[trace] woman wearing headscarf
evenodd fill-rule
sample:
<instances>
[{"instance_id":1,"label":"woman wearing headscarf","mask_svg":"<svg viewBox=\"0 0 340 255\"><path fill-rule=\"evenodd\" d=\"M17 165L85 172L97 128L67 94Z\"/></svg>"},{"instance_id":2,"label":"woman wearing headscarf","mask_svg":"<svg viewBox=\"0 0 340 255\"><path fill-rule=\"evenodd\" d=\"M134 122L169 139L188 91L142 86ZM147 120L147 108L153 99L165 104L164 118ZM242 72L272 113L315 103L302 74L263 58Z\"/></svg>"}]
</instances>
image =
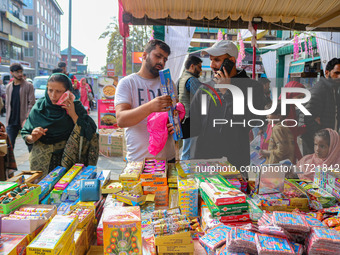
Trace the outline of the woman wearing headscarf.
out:
<instances>
[{"instance_id":1,"label":"woman wearing headscarf","mask_svg":"<svg viewBox=\"0 0 340 255\"><path fill-rule=\"evenodd\" d=\"M33 148L30 154L30 169L41 170L45 175L56 167L61 165L69 169L74 163L82 163L86 165L96 165L98 158L98 137L96 133L96 125L92 119L87 113L80 101L74 99L69 91L72 89L72 82L65 74L59 73L55 73L50 76L44 97L38 100L32 109L21 133L27 144L33 144Z\"/></svg>"},{"instance_id":2,"label":"woman wearing headscarf","mask_svg":"<svg viewBox=\"0 0 340 255\"><path fill-rule=\"evenodd\" d=\"M303 172L302 174L298 174L299 178L307 180L313 180L315 172L315 167L321 167L321 170L334 168L332 169L336 170L340 168L340 138L339 134L335 131L331 129L327 128L328 129L323 129L315 133L314 138L314 154L306 155L296 164L297 168L296 172L297 171Z\"/></svg>"},{"instance_id":3,"label":"woman wearing headscarf","mask_svg":"<svg viewBox=\"0 0 340 255\"><path fill-rule=\"evenodd\" d=\"M83 105L88 112L89 112L90 106L88 95L88 93L91 93L92 91L89 85L86 81L86 78L82 78L80 81L80 100Z\"/></svg>"}]
</instances>

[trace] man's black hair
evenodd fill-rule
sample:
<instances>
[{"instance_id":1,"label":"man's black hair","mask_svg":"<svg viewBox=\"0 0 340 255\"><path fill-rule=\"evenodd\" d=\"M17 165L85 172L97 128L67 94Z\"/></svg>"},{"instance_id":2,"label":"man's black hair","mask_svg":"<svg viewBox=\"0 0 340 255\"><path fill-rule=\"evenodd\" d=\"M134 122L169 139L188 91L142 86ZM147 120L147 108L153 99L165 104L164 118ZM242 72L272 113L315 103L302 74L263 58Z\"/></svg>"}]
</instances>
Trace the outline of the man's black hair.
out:
<instances>
[{"instance_id":1,"label":"man's black hair","mask_svg":"<svg viewBox=\"0 0 340 255\"><path fill-rule=\"evenodd\" d=\"M199 57L195 56L189 56L185 63L185 69L188 70L193 63L193 65L197 65L201 63L202 63L202 61Z\"/></svg>"},{"instance_id":2,"label":"man's black hair","mask_svg":"<svg viewBox=\"0 0 340 255\"><path fill-rule=\"evenodd\" d=\"M332 59L328 62L326 66L326 70L331 71L334 69L335 65L336 65L340 64L340 58L334 58Z\"/></svg>"},{"instance_id":3,"label":"man's black hair","mask_svg":"<svg viewBox=\"0 0 340 255\"><path fill-rule=\"evenodd\" d=\"M324 129L317 131L314 135L314 139L317 136L324 138L324 139L327 143L329 147L330 145L330 134L328 130Z\"/></svg>"},{"instance_id":4,"label":"man's black hair","mask_svg":"<svg viewBox=\"0 0 340 255\"><path fill-rule=\"evenodd\" d=\"M157 47L155 46L158 46L169 55L171 54L171 52L170 48L164 41L156 39L152 39L154 40L150 40L146 45L144 49L145 52L149 53Z\"/></svg>"},{"instance_id":5,"label":"man's black hair","mask_svg":"<svg viewBox=\"0 0 340 255\"><path fill-rule=\"evenodd\" d=\"M21 64L19 63L14 63L10 65L10 71L13 72L21 70L23 70L23 68Z\"/></svg>"},{"instance_id":6,"label":"man's black hair","mask_svg":"<svg viewBox=\"0 0 340 255\"><path fill-rule=\"evenodd\" d=\"M52 70L52 73L62 73L63 71L64 70L60 68L56 68Z\"/></svg>"},{"instance_id":7,"label":"man's black hair","mask_svg":"<svg viewBox=\"0 0 340 255\"><path fill-rule=\"evenodd\" d=\"M58 65L59 68L66 67L66 63L64 62L59 62Z\"/></svg>"}]
</instances>

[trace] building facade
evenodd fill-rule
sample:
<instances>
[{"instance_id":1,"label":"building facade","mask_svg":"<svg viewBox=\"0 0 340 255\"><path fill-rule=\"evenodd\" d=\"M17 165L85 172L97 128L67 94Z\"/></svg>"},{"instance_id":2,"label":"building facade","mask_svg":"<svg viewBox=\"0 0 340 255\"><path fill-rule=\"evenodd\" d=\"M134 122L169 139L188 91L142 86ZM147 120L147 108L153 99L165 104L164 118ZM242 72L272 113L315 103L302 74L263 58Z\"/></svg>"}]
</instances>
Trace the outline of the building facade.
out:
<instances>
[{"instance_id":1,"label":"building facade","mask_svg":"<svg viewBox=\"0 0 340 255\"><path fill-rule=\"evenodd\" d=\"M27 71L32 70L30 63L24 61L24 49L28 47L28 43L24 40L23 35L24 31L28 28L28 26L25 21L25 18L23 12L24 2L17 0L0 0L0 72L9 72L9 67L11 63L17 62L21 63Z\"/></svg>"},{"instance_id":2,"label":"building facade","mask_svg":"<svg viewBox=\"0 0 340 255\"><path fill-rule=\"evenodd\" d=\"M23 32L23 38L28 43L28 47L23 51L24 60L30 63L34 68L36 72L35 75L46 75L51 74L52 70L57 67L57 65L61 58L60 51L60 33L61 29L60 22L60 16L63 15L63 11L56 0L23 0L26 5L24 9L25 20L28 26L27 30Z\"/></svg>"},{"instance_id":3,"label":"building facade","mask_svg":"<svg viewBox=\"0 0 340 255\"><path fill-rule=\"evenodd\" d=\"M84 63L85 58L87 61L86 55L73 47L71 47L71 72L74 73L79 73L86 74L87 72L87 63ZM68 48L67 48L61 51L61 61L65 62L68 66Z\"/></svg>"}]
</instances>

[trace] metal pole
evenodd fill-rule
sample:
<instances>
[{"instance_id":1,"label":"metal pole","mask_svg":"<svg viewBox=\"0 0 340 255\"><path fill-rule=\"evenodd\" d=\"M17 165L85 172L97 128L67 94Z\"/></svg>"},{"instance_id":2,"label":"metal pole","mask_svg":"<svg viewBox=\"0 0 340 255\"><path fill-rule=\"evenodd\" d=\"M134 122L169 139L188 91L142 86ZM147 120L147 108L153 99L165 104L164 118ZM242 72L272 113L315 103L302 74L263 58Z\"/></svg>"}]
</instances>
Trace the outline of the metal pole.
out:
<instances>
[{"instance_id":1,"label":"metal pole","mask_svg":"<svg viewBox=\"0 0 340 255\"><path fill-rule=\"evenodd\" d=\"M123 37L123 55L122 66L123 76L126 76L126 37Z\"/></svg>"},{"instance_id":2,"label":"metal pole","mask_svg":"<svg viewBox=\"0 0 340 255\"><path fill-rule=\"evenodd\" d=\"M256 45L254 45L253 48L253 68L252 72L253 70L252 75L254 77L252 77L255 81L256 79L256 75L255 73L256 69L255 71L256 63ZM256 33L257 29L257 24L253 24L253 27L255 31L255 39L257 39Z\"/></svg>"},{"instance_id":3,"label":"metal pole","mask_svg":"<svg viewBox=\"0 0 340 255\"><path fill-rule=\"evenodd\" d=\"M134 34L132 37L132 53L131 53L133 56L134 52ZM134 73L134 59L132 56L131 60L132 64L132 72L130 73Z\"/></svg>"},{"instance_id":4,"label":"metal pole","mask_svg":"<svg viewBox=\"0 0 340 255\"><path fill-rule=\"evenodd\" d=\"M68 38L68 54L67 67L68 73L71 73L72 68L71 55L71 38L72 16L72 0L69 0L69 24L68 31L69 29Z\"/></svg>"}]
</instances>

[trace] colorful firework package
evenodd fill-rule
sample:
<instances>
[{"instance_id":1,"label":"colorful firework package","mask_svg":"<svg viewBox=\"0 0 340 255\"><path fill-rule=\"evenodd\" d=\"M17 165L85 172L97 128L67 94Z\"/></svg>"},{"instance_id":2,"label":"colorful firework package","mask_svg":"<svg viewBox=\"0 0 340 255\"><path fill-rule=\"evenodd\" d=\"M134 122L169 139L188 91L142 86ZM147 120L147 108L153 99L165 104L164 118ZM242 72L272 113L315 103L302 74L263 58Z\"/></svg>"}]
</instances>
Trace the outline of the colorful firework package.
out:
<instances>
[{"instance_id":1,"label":"colorful firework package","mask_svg":"<svg viewBox=\"0 0 340 255\"><path fill-rule=\"evenodd\" d=\"M281 212L275 211L273 214L273 221L276 226L282 227L288 231L294 231L308 233L310 229L310 228L303 215L294 213L286 212Z\"/></svg>"},{"instance_id":2,"label":"colorful firework package","mask_svg":"<svg viewBox=\"0 0 340 255\"><path fill-rule=\"evenodd\" d=\"M110 208L105 208L103 214L103 228L104 250L104 254L110 255L115 254L123 254L124 252L127 254L142 254L142 242L141 225L141 221L140 208L137 206L131 206L127 207L117 207L113 210Z\"/></svg>"},{"instance_id":3,"label":"colorful firework package","mask_svg":"<svg viewBox=\"0 0 340 255\"><path fill-rule=\"evenodd\" d=\"M340 233L334 230L322 228L313 228L310 234L306 244L307 247L307 251L309 255L334 255L339 254L340 246Z\"/></svg>"},{"instance_id":4,"label":"colorful firework package","mask_svg":"<svg viewBox=\"0 0 340 255\"><path fill-rule=\"evenodd\" d=\"M227 233L226 244L228 251L233 252L244 252L253 254L254 253L256 254L257 250L255 240L255 233L241 228L234 227L232 230Z\"/></svg>"},{"instance_id":5,"label":"colorful firework package","mask_svg":"<svg viewBox=\"0 0 340 255\"><path fill-rule=\"evenodd\" d=\"M278 255L276 254L285 255L295 255L295 252L288 239L284 238L276 237L263 234L256 234L255 237L257 249L259 255Z\"/></svg>"},{"instance_id":6,"label":"colorful firework package","mask_svg":"<svg viewBox=\"0 0 340 255\"><path fill-rule=\"evenodd\" d=\"M222 246L226 241L226 237L227 233L231 231L232 228L224 225L225 224L220 224L212 228L203 236L199 238L199 241L208 254L214 254L217 248Z\"/></svg>"}]
</instances>

